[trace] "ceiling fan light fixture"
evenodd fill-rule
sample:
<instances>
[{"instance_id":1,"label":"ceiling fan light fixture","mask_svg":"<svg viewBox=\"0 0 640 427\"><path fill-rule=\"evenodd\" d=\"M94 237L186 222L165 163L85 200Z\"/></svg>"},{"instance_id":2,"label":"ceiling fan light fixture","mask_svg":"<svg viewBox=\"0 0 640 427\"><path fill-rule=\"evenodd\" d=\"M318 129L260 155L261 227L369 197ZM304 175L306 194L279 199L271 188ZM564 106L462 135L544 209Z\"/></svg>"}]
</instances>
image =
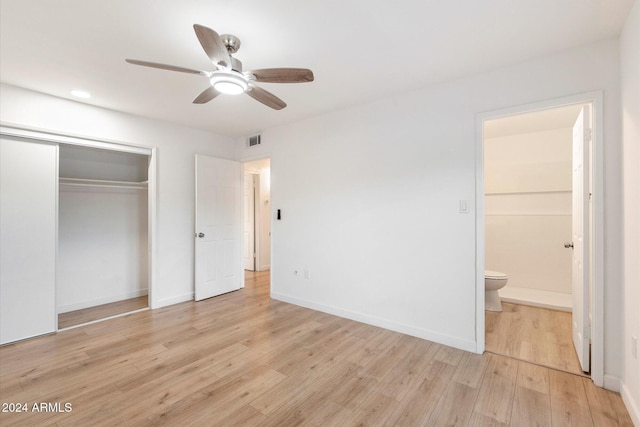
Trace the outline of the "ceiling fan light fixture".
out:
<instances>
[{"instance_id":1,"label":"ceiling fan light fixture","mask_svg":"<svg viewBox=\"0 0 640 427\"><path fill-rule=\"evenodd\" d=\"M315 79L311 70L302 68L273 68L257 69L243 72L242 62L232 56L240 46L240 40L232 35L220 35L212 29L195 23L193 27L199 42L215 68L215 71L204 71L172 65L132 59L126 59L126 63L165 70L200 75L210 80L210 86L206 88L193 100L193 104L205 104L222 94L238 95L244 93L259 102L275 110L280 110L286 107L286 103L272 93L253 83L295 83L310 82Z\"/></svg>"},{"instance_id":2,"label":"ceiling fan light fixture","mask_svg":"<svg viewBox=\"0 0 640 427\"><path fill-rule=\"evenodd\" d=\"M248 89L248 84L244 78L230 72L216 72L210 77L210 82L214 89L221 93L226 94L235 95L243 93Z\"/></svg>"}]
</instances>

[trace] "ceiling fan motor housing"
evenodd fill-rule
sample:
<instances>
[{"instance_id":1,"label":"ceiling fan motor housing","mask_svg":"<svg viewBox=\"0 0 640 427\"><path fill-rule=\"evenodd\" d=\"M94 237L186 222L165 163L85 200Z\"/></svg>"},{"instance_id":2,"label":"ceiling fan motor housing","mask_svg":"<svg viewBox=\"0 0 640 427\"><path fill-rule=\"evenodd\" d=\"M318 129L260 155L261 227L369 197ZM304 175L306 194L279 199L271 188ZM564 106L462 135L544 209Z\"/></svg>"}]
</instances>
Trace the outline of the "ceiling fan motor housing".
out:
<instances>
[{"instance_id":1,"label":"ceiling fan motor housing","mask_svg":"<svg viewBox=\"0 0 640 427\"><path fill-rule=\"evenodd\" d=\"M231 68L236 71L242 72L242 63L237 59L231 56L231 55L236 53L241 46L241 42L239 38L233 35L227 34L221 34L220 39L226 48L230 56L231 61Z\"/></svg>"},{"instance_id":2,"label":"ceiling fan motor housing","mask_svg":"<svg viewBox=\"0 0 640 427\"><path fill-rule=\"evenodd\" d=\"M241 45L241 43L240 39L233 35L227 34L223 34L219 37L227 49L227 51L231 54L233 54L237 52Z\"/></svg>"}]
</instances>

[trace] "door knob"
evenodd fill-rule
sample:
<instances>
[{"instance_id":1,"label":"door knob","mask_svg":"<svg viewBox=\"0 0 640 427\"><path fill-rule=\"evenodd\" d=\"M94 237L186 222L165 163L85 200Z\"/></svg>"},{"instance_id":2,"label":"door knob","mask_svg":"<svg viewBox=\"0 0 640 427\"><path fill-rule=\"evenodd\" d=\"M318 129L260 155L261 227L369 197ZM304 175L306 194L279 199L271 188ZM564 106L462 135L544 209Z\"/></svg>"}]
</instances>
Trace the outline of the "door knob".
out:
<instances>
[{"instance_id":1,"label":"door knob","mask_svg":"<svg viewBox=\"0 0 640 427\"><path fill-rule=\"evenodd\" d=\"M197 237L202 238L206 237L205 236L205 234L201 232L199 233L198 233Z\"/></svg>"},{"instance_id":2,"label":"door knob","mask_svg":"<svg viewBox=\"0 0 640 427\"><path fill-rule=\"evenodd\" d=\"M564 246L565 248L569 248L573 249L574 247L573 243L572 242L570 243L565 243Z\"/></svg>"}]
</instances>

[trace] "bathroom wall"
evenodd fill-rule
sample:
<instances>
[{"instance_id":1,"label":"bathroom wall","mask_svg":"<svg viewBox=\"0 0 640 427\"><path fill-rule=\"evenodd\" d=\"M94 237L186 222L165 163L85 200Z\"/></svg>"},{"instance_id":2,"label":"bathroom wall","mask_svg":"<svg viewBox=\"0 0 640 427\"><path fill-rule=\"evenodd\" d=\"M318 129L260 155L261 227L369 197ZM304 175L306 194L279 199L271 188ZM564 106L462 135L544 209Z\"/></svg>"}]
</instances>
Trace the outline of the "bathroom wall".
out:
<instances>
[{"instance_id":1,"label":"bathroom wall","mask_svg":"<svg viewBox=\"0 0 640 427\"><path fill-rule=\"evenodd\" d=\"M535 298L535 294L561 293L560 300L570 302L571 284L571 250L564 248L564 242L571 242L572 127L507 135L485 139L484 155L485 167L485 193L486 269L504 272L510 277L506 288L500 292L503 297L513 295L513 288L518 288L520 298Z\"/></svg>"}]
</instances>

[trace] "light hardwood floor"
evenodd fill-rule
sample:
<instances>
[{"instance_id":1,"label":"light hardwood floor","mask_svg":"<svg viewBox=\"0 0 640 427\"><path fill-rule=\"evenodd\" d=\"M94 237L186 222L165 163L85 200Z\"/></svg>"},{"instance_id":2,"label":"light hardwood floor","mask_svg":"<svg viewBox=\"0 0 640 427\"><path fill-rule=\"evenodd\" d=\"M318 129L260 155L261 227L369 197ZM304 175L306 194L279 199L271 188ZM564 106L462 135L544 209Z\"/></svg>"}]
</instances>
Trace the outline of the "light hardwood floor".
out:
<instances>
[{"instance_id":1,"label":"light hardwood floor","mask_svg":"<svg viewBox=\"0 0 640 427\"><path fill-rule=\"evenodd\" d=\"M582 370L572 342L571 319L571 313L517 304L503 303L503 312L497 312L485 311L485 347L486 351L501 355L583 376L587 376Z\"/></svg>"},{"instance_id":2,"label":"light hardwood floor","mask_svg":"<svg viewBox=\"0 0 640 427\"><path fill-rule=\"evenodd\" d=\"M47 426L135 426L156 425L179 426L279 426L308 425L313 426L354 425L425 426L453 425L466 426L546 425L563 426L632 426L631 421L618 394L595 387L589 379L489 353L477 355L416 338L269 299L268 273L248 274L245 289L201 302L187 302L156 310L140 312L0 348L0 394L2 402L25 403L47 402L73 405L71 412L0 413L0 425Z\"/></svg>"},{"instance_id":3,"label":"light hardwood floor","mask_svg":"<svg viewBox=\"0 0 640 427\"><path fill-rule=\"evenodd\" d=\"M58 329L62 329L117 315L130 312L148 307L148 295L138 297L79 310L58 314Z\"/></svg>"}]
</instances>

